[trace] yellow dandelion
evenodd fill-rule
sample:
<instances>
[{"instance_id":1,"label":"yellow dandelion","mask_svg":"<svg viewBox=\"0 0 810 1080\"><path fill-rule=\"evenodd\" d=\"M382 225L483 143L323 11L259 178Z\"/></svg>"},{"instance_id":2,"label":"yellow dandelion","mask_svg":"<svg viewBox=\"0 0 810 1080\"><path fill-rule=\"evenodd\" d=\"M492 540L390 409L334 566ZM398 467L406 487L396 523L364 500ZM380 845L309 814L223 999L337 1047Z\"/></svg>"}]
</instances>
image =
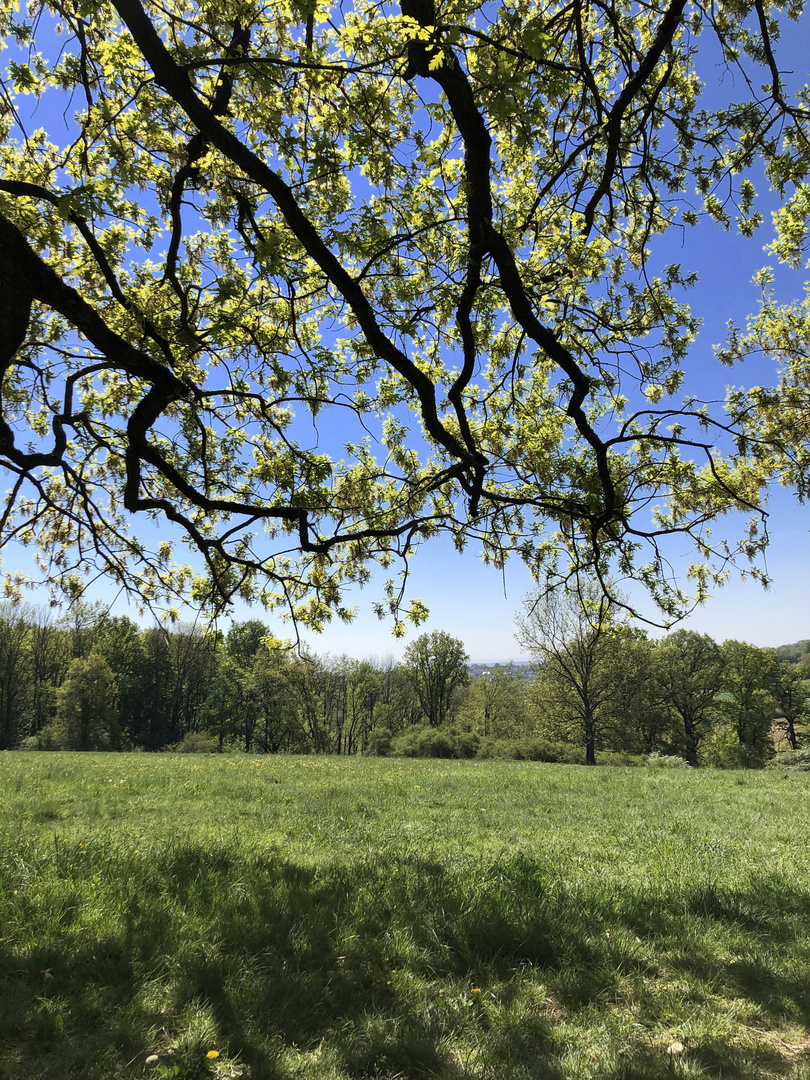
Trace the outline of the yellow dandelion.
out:
<instances>
[{"instance_id":1,"label":"yellow dandelion","mask_svg":"<svg viewBox=\"0 0 810 1080\"><path fill-rule=\"evenodd\" d=\"M208 1059L216 1059L220 1056L218 1051L212 1049L207 1052L206 1057Z\"/></svg>"}]
</instances>

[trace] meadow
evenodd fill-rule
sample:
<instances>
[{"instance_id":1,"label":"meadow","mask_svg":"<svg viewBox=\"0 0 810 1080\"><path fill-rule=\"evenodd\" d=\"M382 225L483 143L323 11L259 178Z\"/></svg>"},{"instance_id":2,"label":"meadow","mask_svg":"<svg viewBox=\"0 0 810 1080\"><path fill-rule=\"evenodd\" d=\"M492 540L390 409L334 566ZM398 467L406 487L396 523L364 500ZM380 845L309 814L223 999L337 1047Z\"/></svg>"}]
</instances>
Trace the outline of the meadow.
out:
<instances>
[{"instance_id":1,"label":"meadow","mask_svg":"<svg viewBox=\"0 0 810 1080\"><path fill-rule=\"evenodd\" d=\"M247 1080L350 1080L367 1077L577 1080L690 1077L810 1079L810 804L807 773L601 768L506 762L163 755L8 753L0 756L0 1072L4 1080L243 1077Z\"/></svg>"}]
</instances>

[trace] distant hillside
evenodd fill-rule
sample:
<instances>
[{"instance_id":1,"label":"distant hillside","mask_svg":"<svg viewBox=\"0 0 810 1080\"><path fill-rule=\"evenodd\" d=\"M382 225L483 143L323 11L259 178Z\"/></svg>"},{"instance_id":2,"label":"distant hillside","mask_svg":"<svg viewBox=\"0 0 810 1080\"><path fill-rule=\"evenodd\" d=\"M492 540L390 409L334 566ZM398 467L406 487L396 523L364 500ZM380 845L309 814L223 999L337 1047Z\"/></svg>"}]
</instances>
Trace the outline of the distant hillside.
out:
<instances>
[{"instance_id":1,"label":"distant hillside","mask_svg":"<svg viewBox=\"0 0 810 1080\"><path fill-rule=\"evenodd\" d=\"M795 662L804 657L810 658L810 640L805 639L793 644L778 646L775 651L782 661Z\"/></svg>"},{"instance_id":2,"label":"distant hillside","mask_svg":"<svg viewBox=\"0 0 810 1080\"><path fill-rule=\"evenodd\" d=\"M511 670L515 678L530 680L535 676L529 661L523 660L516 661L487 663L482 662L470 663L468 669L473 679L478 678L488 673L499 669L505 671Z\"/></svg>"}]
</instances>

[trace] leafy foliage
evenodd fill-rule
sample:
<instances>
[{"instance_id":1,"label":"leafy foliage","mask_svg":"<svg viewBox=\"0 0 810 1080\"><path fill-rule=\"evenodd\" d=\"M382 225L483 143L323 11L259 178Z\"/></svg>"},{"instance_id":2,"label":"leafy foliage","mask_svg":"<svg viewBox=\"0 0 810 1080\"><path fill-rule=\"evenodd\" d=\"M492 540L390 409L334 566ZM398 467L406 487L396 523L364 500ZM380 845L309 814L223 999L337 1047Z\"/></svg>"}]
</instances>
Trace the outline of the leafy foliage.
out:
<instances>
[{"instance_id":1,"label":"leafy foliage","mask_svg":"<svg viewBox=\"0 0 810 1080\"><path fill-rule=\"evenodd\" d=\"M738 466L713 447L728 422L681 392L683 362L699 322L684 300L694 278L688 269L654 262L656 237L709 218L749 235L761 220L749 172L760 159L786 199L776 254L792 260L805 218L807 90L791 101L774 53L781 18L799 18L802 4L654 5L517 0L500 8L467 0L331 3L44 0L23 14L3 0L0 33L9 41L0 132L0 392L0 460L13 479L1 537L39 546L43 577L74 596L95 567L148 602L186 595L217 608L237 597L260 601L316 628L334 615L349 618L344 587L368 581L373 564L395 569L378 607L400 631L408 560L421 543L444 530L460 548L473 541L496 567L517 552L541 581L583 570L637 576L670 618L688 602L658 547L663 536L686 532L698 547L692 572L698 598L734 554L757 555L765 540L755 518L739 546L713 543L705 526L730 509L756 510L772 454ZM700 35L709 35L751 96L704 109L701 104ZM49 125L28 130L32 94ZM140 520L170 524L153 541ZM416 600L407 613L419 623L426 609Z\"/></svg>"},{"instance_id":2,"label":"leafy foliage","mask_svg":"<svg viewBox=\"0 0 810 1080\"><path fill-rule=\"evenodd\" d=\"M632 715L637 666L623 663L632 653L633 630L618 619L616 607L593 585L579 592L559 591L550 595L526 598L526 615L518 621L518 638L540 667L534 696L541 710L557 717L557 733L584 745L586 765L596 764L596 744L604 739L605 729L614 717L617 707Z\"/></svg>"},{"instance_id":3,"label":"leafy foliage","mask_svg":"<svg viewBox=\"0 0 810 1080\"><path fill-rule=\"evenodd\" d=\"M508 758L566 763L640 764L651 754L675 755L693 765L760 766L777 750L804 745L810 720L810 681L805 663L779 662L776 652L733 641L719 646L705 636L679 630L658 642L629 627L594 587L591 606L560 590L529 610L522 632L536 662L527 666L468 665L462 644L445 633L424 634L412 644L403 663L295 653L255 620L234 624L225 636L187 624L141 630L126 618L112 618L100 608L77 607L57 621L31 607L0 605L0 711L4 750L56 748L168 750L262 754L295 753Z\"/></svg>"},{"instance_id":4,"label":"leafy foliage","mask_svg":"<svg viewBox=\"0 0 810 1080\"><path fill-rule=\"evenodd\" d=\"M717 644L708 636L691 631L679 630L665 640L655 657L657 698L662 709L677 719L678 727L682 730L685 757L691 765L697 764L699 744L716 718L718 706L717 698L723 684L724 668L724 656Z\"/></svg>"},{"instance_id":5,"label":"leafy foliage","mask_svg":"<svg viewBox=\"0 0 810 1080\"><path fill-rule=\"evenodd\" d=\"M440 726L451 717L458 690L467 684L469 677L467 666L469 658L465 651L463 642L442 631L434 631L421 635L405 648L403 670L418 697L422 709L432 726Z\"/></svg>"},{"instance_id":6,"label":"leafy foliage","mask_svg":"<svg viewBox=\"0 0 810 1080\"><path fill-rule=\"evenodd\" d=\"M92 653L87 659L75 658L69 665L65 681L58 690L56 714L48 738L56 748L81 751L107 749L117 741L118 730L114 704L115 690L114 674L104 658Z\"/></svg>"}]
</instances>

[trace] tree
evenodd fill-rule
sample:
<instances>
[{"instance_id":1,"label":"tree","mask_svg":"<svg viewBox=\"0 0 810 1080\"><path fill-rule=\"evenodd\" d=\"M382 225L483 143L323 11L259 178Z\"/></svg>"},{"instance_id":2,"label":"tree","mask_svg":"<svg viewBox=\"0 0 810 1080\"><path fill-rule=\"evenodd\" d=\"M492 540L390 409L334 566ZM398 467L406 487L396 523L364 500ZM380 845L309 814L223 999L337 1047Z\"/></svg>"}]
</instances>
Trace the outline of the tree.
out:
<instances>
[{"instance_id":1,"label":"tree","mask_svg":"<svg viewBox=\"0 0 810 1080\"><path fill-rule=\"evenodd\" d=\"M300 748L318 753L330 752L332 748L332 734L333 706L336 701L339 709L343 698L342 687L336 686L327 665L318 657L308 651L292 659L287 669L287 674L296 704L296 715L298 719Z\"/></svg>"},{"instance_id":2,"label":"tree","mask_svg":"<svg viewBox=\"0 0 810 1080\"><path fill-rule=\"evenodd\" d=\"M419 723L421 716L421 708L417 695L402 666L398 664L389 656L378 667L381 683L380 699L375 709L375 729L389 735L395 735L408 728Z\"/></svg>"},{"instance_id":3,"label":"tree","mask_svg":"<svg viewBox=\"0 0 810 1080\"><path fill-rule=\"evenodd\" d=\"M764 164L776 192L791 195L794 220L808 170L806 90L796 100L779 72L777 40L782 10L769 0L720 5L518 1L501 7L464 0L402 0L401 9L368 3L258 4L44 0L26 14L3 0L0 33L7 41L0 174L0 372L0 459L12 481L0 537L39 544L46 579L75 597L85 575L100 571L147 602L182 594L218 606L239 597L281 607L315 628L334 615L349 617L343 587L368 581L369 563L403 566L424 540L447 531L459 548L472 541L496 567L517 551L540 580L590 568L601 576L614 559L645 583L668 616L686 603L659 547L668 533L694 537L698 596L734 552L754 557L766 541L755 519L738 547L710 549L703 526L732 508L756 512L771 460L725 461L713 443L733 421L680 394L684 360L699 321L685 302L690 267L661 264L658 236L676 229L687 261L691 231L711 220L750 236L762 220L749 173ZM715 70L711 48L697 48L701 33L712 41L731 76L702 101L700 69ZM401 623L403 581L390 580L379 607ZM48 133L28 131L29 93L53 123ZM199 554L199 567L174 561L184 542ZM751 415L740 405L733 418L744 441ZM144 519L161 525L153 542L138 524Z\"/></svg>"},{"instance_id":4,"label":"tree","mask_svg":"<svg viewBox=\"0 0 810 1080\"><path fill-rule=\"evenodd\" d=\"M759 648L746 642L727 640L721 646L724 663L722 710L728 721L732 742L726 749L732 751L725 762L750 767L760 767L775 752L770 730L777 711L777 701L772 691L779 663L773 650Z\"/></svg>"},{"instance_id":5,"label":"tree","mask_svg":"<svg viewBox=\"0 0 810 1080\"><path fill-rule=\"evenodd\" d=\"M654 668L656 647L642 628L619 623L613 630L607 643L606 676L608 687L604 712L601 722L603 745L609 749L647 755L663 748L671 750L671 725L655 700L652 676Z\"/></svg>"},{"instance_id":6,"label":"tree","mask_svg":"<svg viewBox=\"0 0 810 1080\"><path fill-rule=\"evenodd\" d=\"M193 624L179 623L168 636L169 653L172 675L169 700L170 718L170 727L174 737L171 741L182 738L185 734L198 730L205 702L214 680L217 667L217 651L220 646L218 634L207 631Z\"/></svg>"},{"instance_id":7,"label":"tree","mask_svg":"<svg viewBox=\"0 0 810 1080\"><path fill-rule=\"evenodd\" d=\"M142 640L144 656L144 676L141 683L141 704L138 724L130 731L130 736L137 745L149 750L157 750L168 744L176 743L181 737L176 725L175 711L172 706L175 680L169 638L163 628L153 627L143 631Z\"/></svg>"},{"instance_id":8,"label":"tree","mask_svg":"<svg viewBox=\"0 0 810 1080\"><path fill-rule=\"evenodd\" d=\"M518 640L539 665L534 693L535 700L546 714L551 713L558 725L574 731L586 753L586 764L595 766L597 743L618 699L618 690L613 677L617 623L616 607L594 583L575 591L567 590L527 598L525 602L526 615L518 621Z\"/></svg>"},{"instance_id":9,"label":"tree","mask_svg":"<svg viewBox=\"0 0 810 1080\"><path fill-rule=\"evenodd\" d=\"M360 661L349 659L347 666L347 714L346 725L343 735L343 752L350 754L366 748L370 734L375 725L377 710L382 694L382 677L375 665L368 661Z\"/></svg>"},{"instance_id":10,"label":"tree","mask_svg":"<svg viewBox=\"0 0 810 1080\"><path fill-rule=\"evenodd\" d=\"M651 693L678 723L685 759L697 766L699 747L718 715L718 696L723 686L724 657L719 646L707 635L685 630L678 630L666 638L657 649Z\"/></svg>"},{"instance_id":11,"label":"tree","mask_svg":"<svg viewBox=\"0 0 810 1080\"><path fill-rule=\"evenodd\" d=\"M127 617L105 615L100 621L96 637L94 650L107 661L115 677L116 692L115 709L119 725L125 734L138 745L142 745L143 715L146 695L154 677L154 673L148 673L141 632L136 624Z\"/></svg>"},{"instance_id":12,"label":"tree","mask_svg":"<svg viewBox=\"0 0 810 1080\"><path fill-rule=\"evenodd\" d=\"M64 680L70 660L69 643L58 627L54 624L50 610L33 609L33 617L30 629L30 658L31 690L27 731L30 736L38 737L53 719L57 690Z\"/></svg>"},{"instance_id":13,"label":"tree","mask_svg":"<svg viewBox=\"0 0 810 1080\"><path fill-rule=\"evenodd\" d=\"M263 649L263 642L270 637L270 630L265 624L258 620L248 620L244 622L234 624L229 630L226 637L226 649L228 653L241 668L245 670L249 669L255 658Z\"/></svg>"},{"instance_id":14,"label":"tree","mask_svg":"<svg viewBox=\"0 0 810 1080\"><path fill-rule=\"evenodd\" d=\"M777 722L782 728L790 748L794 750L798 749L799 741L798 724L806 724L810 716L810 688L807 683L810 672L810 666L800 660L794 663L781 661L775 669L771 690L776 701L778 712Z\"/></svg>"},{"instance_id":15,"label":"tree","mask_svg":"<svg viewBox=\"0 0 810 1080\"><path fill-rule=\"evenodd\" d=\"M200 709L201 727L215 737L220 753L225 747L225 743L238 736L244 724L244 714L246 710L245 694L246 672L230 652L221 649L216 651L212 657L214 674L208 685L207 695ZM246 740L245 750L250 751L250 742Z\"/></svg>"},{"instance_id":16,"label":"tree","mask_svg":"<svg viewBox=\"0 0 810 1080\"><path fill-rule=\"evenodd\" d=\"M423 712L431 726L439 727L451 717L456 691L469 682L468 662L470 657L465 652L463 642L442 631L433 631L421 635L406 647L404 654L402 669L418 697Z\"/></svg>"},{"instance_id":17,"label":"tree","mask_svg":"<svg viewBox=\"0 0 810 1080\"><path fill-rule=\"evenodd\" d=\"M115 677L106 660L97 654L92 654L87 657L76 657L70 663L66 679L57 692L56 715L52 725L52 740L60 749L81 751L111 749L118 740L117 720L115 710Z\"/></svg>"},{"instance_id":18,"label":"tree","mask_svg":"<svg viewBox=\"0 0 810 1080\"><path fill-rule=\"evenodd\" d=\"M240 715L245 751L250 751L254 740L262 750L273 753L308 749L302 730L292 673L293 661L287 649L272 641L257 652L244 688L244 706Z\"/></svg>"},{"instance_id":19,"label":"tree","mask_svg":"<svg viewBox=\"0 0 810 1080\"><path fill-rule=\"evenodd\" d=\"M106 605L100 602L92 604L77 598L60 616L58 627L66 637L71 658L85 658L94 652L98 652L97 646L109 615Z\"/></svg>"},{"instance_id":20,"label":"tree","mask_svg":"<svg viewBox=\"0 0 810 1080\"><path fill-rule=\"evenodd\" d=\"M15 748L21 732L21 708L24 696L30 683L30 612L26 607L16 604L4 604L0 609L0 749L6 750Z\"/></svg>"},{"instance_id":21,"label":"tree","mask_svg":"<svg viewBox=\"0 0 810 1080\"><path fill-rule=\"evenodd\" d=\"M507 737L525 734L529 725L527 714L526 681L520 678L512 665L496 665L483 671L481 675L473 680L464 708L475 730L484 737Z\"/></svg>"}]
</instances>

